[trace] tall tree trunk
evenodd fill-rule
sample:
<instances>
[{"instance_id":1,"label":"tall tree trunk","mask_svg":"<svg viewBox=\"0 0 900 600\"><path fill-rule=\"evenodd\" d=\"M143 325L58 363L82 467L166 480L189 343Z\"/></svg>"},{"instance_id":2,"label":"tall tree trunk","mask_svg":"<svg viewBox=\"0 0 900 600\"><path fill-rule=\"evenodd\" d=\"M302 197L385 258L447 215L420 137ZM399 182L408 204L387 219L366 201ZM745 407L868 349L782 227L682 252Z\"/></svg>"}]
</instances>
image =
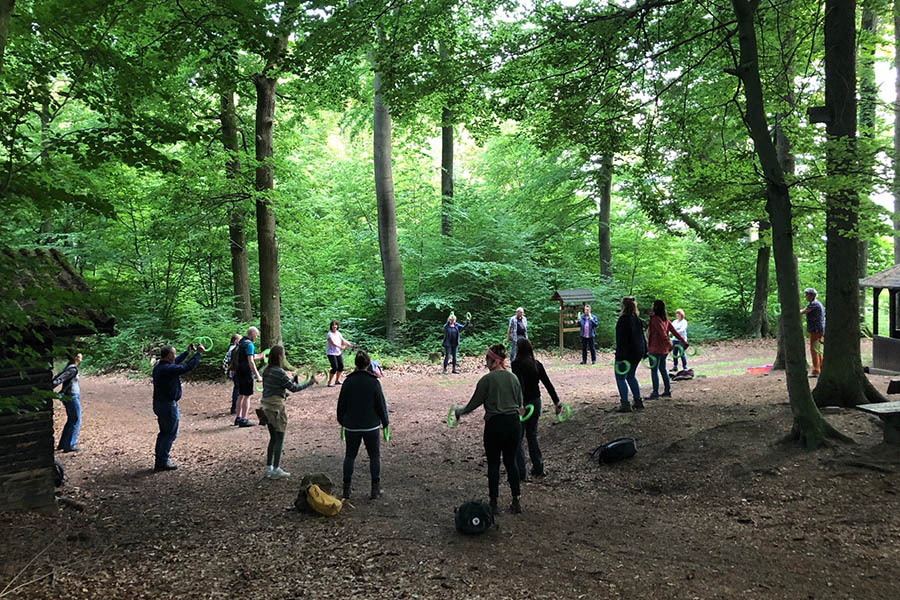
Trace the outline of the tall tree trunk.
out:
<instances>
[{"instance_id":1,"label":"tall tree trunk","mask_svg":"<svg viewBox=\"0 0 900 600\"><path fill-rule=\"evenodd\" d=\"M374 87L373 146L379 246L385 283L386 327L386 336L389 341L398 341L400 334L400 325L406 322L405 295L402 268L397 237L394 191L392 172L392 123L389 109L382 100L381 77L377 64L374 76ZM379 26L378 31L379 42L383 41L383 35Z\"/></svg>"},{"instance_id":2,"label":"tall tree trunk","mask_svg":"<svg viewBox=\"0 0 900 600\"><path fill-rule=\"evenodd\" d=\"M769 240L771 227L768 221L760 221L759 226L759 245L757 252L753 303L746 335L753 337L767 337L770 333L767 307L769 291L769 266L771 255L771 249Z\"/></svg>"},{"instance_id":3,"label":"tall tree trunk","mask_svg":"<svg viewBox=\"0 0 900 600\"><path fill-rule=\"evenodd\" d=\"M442 125L441 129L442 139L441 166L441 236L450 236L452 228L451 212L454 192L454 140L453 113L446 105L442 110ZM445 43L441 41L439 48L440 61L444 62L448 60L448 53Z\"/></svg>"},{"instance_id":4,"label":"tall tree trunk","mask_svg":"<svg viewBox=\"0 0 900 600\"><path fill-rule=\"evenodd\" d=\"M746 107L744 118L757 153L766 183L767 199L766 207L772 226L777 281L781 294L781 306L786 364L786 382L794 421L792 433L807 449L813 449L822 444L827 437L842 437L839 433L825 421L812 399L805 370L805 347L801 324L798 281L793 255L792 211L789 192L775 146L770 138L759 72L759 60L754 23L759 0L731 0L737 21L740 47L739 64L733 72L743 83Z\"/></svg>"},{"instance_id":5,"label":"tall tree trunk","mask_svg":"<svg viewBox=\"0 0 900 600\"><path fill-rule=\"evenodd\" d=\"M452 111L445 106L442 110L442 129L441 180L441 235L450 237L452 228L451 212L454 192L454 129L452 121Z\"/></svg>"},{"instance_id":6,"label":"tall tree trunk","mask_svg":"<svg viewBox=\"0 0 900 600\"><path fill-rule=\"evenodd\" d=\"M605 277L612 277L611 237L610 226L611 202L611 189L613 158L611 154L606 154L601 157L601 167L598 181L600 192L598 207L598 245L601 275Z\"/></svg>"},{"instance_id":7,"label":"tall tree trunk","mask_svg":"<svg viewBox=\"0 0 900 600\"><path fill-rule=\"evenodd\" d=\"M3 71L4 56L8 38L9 27L15 2L15 0L0 0L0 75Z\"/></svg>"},{"instance_id":8,"label":"tall tree trunk","mask_svg":"<svg viewBox=\"0 0 900 600\"><path fill-rule=\"evenodd\" d=\"M825 48L825 95L827 112L830 116L827 122L826 160L829 176L833 182L826 195L826 293L828 304L825 334L826 347L821 372L812 395L818 405L851 406L884 399L871 384L863 371L860 348L858 268L858 219L859 205L856 151L856 132L857 128L855 0L826 0L824 32Z\"/></svg>"},{"instance_id":9,"label":"tall tree trunk","mask_svg":"<svg viewBox=\"0 0 900 600\"><path fill-rule=\"evenodd\" d=\"M255 147L257 164L255 177L257 234L258 238L260 290L260 330L263 348L268 348L281 343L280 292L278 254L275 217L272 202L272 192L274 188L273 157L273 134L274 122L276 78L258 74L253 77L257 95L256 118L256 140Z\"/></svg>"},{"instance_id":10,"label":"tall tree trunk","mask_svg":"<svg viewBox=\"0 0 900 600\"><path fill-rule=\"evenodd\" d=\"M45 99L42 103L40 113L40 134L41 148L40 157L42 169L46 170L50 169L49 137L50 115L49 99ZM50 235L53 227L53 219L52 208L41 209L41 218L39 244L49 245L53 241Z\"/></svg>"},{"instance_id":11,"label":"tall tree trunk","mask_svg":"<svg viewBox=\"0 0 900 600\"><path fill-rule=\"evenodd\" d=\"M233 287L234 316L238 321L246 323L252 319L252 312L249 282L249 275L244 226L245 216L240 199L233 201L229 211L229 241ZM240 163L239 154L238 134L233 91L228 91L220 95L220 116L223 144L228 156L226 164L226 177L233 182L239 178Z\"/></svg>"},{"instance_id":12,"label":"tall tree trunk","mask_svg":"<svg viewBox=\"0 0 900 600\"><path fill-rule=\"evenodd\" d=\"M878 18L872 6L874 0L864 0L860 27L859 52L859 128L861 144L860 163L861 170L864 174L865 184L860 187L860 198L861 206L870 206L875 174L875 124L878 96L878 88L875 75L875 61L878 44ZM858 259L858 276L863 279L867 274L868 251L867 228L861 226L859 234ZM865 323L865 307L867 303L866 288L859 288L860 323L863 330L870 335L871 333Z\"/></svg>"},{"instance_id":13,"label":"tall tree trunk","mask_svg":"<svg viewBox=\"0 0 900 600\"><path fill-rule=\"evenodd\" d=\"M894 104L893 147L893 158L894 170L893 185L894 207L893 227L894 235L893 245L894 251L894 264L900 263L900 0L894 0L893 5L895 89L896 98Z\"/></svg>"}]
</instances>

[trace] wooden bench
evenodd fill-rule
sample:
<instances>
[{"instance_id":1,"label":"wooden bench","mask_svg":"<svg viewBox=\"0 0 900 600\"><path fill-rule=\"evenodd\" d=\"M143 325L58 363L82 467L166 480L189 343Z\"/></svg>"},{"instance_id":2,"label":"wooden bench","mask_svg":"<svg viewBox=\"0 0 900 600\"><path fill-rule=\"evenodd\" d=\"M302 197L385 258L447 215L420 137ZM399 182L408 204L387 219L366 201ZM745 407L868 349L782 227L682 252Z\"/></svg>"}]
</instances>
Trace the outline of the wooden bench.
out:
<instances>
[{"instance_id":1,"label":"wooden bench","mask_svg":"<svg viewBox=\"0 0 900 600\"><path fill-rule=\"evenodd\" d=\"M900 401L893 402L865 404L856 406L856 408L865 412L878 416L884 422L884 443L900 444Z\"/></svg>"}]
</instances>

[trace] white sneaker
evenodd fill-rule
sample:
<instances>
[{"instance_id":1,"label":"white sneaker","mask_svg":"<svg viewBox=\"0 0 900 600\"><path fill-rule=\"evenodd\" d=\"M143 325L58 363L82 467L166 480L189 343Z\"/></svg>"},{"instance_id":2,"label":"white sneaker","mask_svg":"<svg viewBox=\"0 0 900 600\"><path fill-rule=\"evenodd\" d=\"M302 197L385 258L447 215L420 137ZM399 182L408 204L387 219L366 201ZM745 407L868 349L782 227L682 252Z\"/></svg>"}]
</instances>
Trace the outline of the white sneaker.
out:
<instances>
[{"instance_id":1,"label":"white sneaker","mask_svg":"<svg viewBox=\"0 0 900 600\"><path fill-rule=\"evenodd\" d=\"M272 478L273 468L271 465L267 465L265 468L264 473L264 477L268 478Z\"/></svg>"},{"instance_id":2,"label":"white sneaker","mask_svg":"<svg viewBox=\"0 0 900 600\"><path fill-rule=\"evenodd\" d=\"M282 478L286 478L290 477L290 473L283 470L279 467L275 467L270 473L269 477L277 479Z\"/></svg>"}]
</instances>

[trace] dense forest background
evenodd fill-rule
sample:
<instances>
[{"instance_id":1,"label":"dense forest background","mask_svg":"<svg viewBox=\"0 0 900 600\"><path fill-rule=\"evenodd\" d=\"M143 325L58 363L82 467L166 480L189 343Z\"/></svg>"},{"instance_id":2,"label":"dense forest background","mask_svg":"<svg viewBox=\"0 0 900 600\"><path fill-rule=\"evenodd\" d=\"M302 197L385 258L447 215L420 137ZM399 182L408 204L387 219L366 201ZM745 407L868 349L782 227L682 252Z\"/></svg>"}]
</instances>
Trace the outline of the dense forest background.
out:
<instances>
[{"instance_id":1,"label":"dense forest background","mask_svg":"<svg viewBox=\"0 0 900 600\"><path fill-rule=\"evenodd\" d=\"M653 2L460 0L257 2L250 0L115 1L0 0L0 192L5 210L0 237L8 247L59 247L96 291L99 304L117 318L119 335L94 342L87 365L146 369L151 345L212 337L221 351L230 333L263 321L263 345L282 339L292 360L320 362L329 320L340 320L345 335L384 359L408 358L439 349L445 317L471 313L474 325L460 351L477 352L504 335L507 318L523 305L535 343L551 348L557 341L558 305L549 301L555 289L585 287L594 291L600 346L611 346L619 298L633 293L644 311L656 297L686 312L693 341L774 334L778 308L765 185L745 123L742 86L732 72L739 57L736 14L730 2ZM771 136L789 140L794 242L800 285L818 288L826 305L826 207L829 184L824 129L810 122L806 109L824 103L823 1L752 1ZM893 180L891 65L895 48L890 2L868 2L857 11L860 134L853 186L860 194L860 274L894 265L891 212L872 199L890 198Z\"/></svg>"}]
</instances>

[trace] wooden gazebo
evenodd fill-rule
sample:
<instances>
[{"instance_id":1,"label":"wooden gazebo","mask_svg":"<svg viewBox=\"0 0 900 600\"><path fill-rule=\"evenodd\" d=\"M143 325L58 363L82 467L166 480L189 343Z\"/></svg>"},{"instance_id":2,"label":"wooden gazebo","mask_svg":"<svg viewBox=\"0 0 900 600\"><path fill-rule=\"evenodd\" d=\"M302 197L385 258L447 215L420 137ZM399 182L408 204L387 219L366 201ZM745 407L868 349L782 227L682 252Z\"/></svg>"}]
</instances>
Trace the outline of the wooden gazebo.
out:
<instances>
[{"instance_id":1,"label":"wooden gazebo","mask_svg":"<svg viewBox=\"0 0 900 600\"><path fill-rule=\"evenodd\" d=\"M900 321L897 316L900 311L900 302L897 297L900 293L900 265L896 265L886 270L864 278L859 281L860 288L873 288L873 359L872 370L888 371L894 373L900 373ZM887 337L879 335L879 323L878 302L880 294L885 288L889 294L889 320Z\"/></svg>"},{"instance_id":2,"label":"wooden gazebo","mask_svg":"<svg viewBox=\"0 0 900 600\"><path fill-rule=\"evenodd\" d=\"M557 290L550 300L559 302L560 306L559 319L559 348L561 353L564 348L564 334L568 332L579 332L577 312L583 311L585 305L595 301L595 297L589 289L568 289L566 290Z\"/></svg>"},{"instance_id":3,"label":"wooden gazebo","mask_svg":"<svg viewBox=\"0 0 900 600\"><path fill-rule=\"evenodd\" d=\"M101 332L113 334L114 321L99 311L83 279L57 251L15 250L0 248L0 278L4 283L0 288L0 335L6 342L0 346L0 511L27 509L42 509L55 505L52 470L54 461L52 387L52 362L54 350L80 336Z\"/></svg>"}]
</instances>

